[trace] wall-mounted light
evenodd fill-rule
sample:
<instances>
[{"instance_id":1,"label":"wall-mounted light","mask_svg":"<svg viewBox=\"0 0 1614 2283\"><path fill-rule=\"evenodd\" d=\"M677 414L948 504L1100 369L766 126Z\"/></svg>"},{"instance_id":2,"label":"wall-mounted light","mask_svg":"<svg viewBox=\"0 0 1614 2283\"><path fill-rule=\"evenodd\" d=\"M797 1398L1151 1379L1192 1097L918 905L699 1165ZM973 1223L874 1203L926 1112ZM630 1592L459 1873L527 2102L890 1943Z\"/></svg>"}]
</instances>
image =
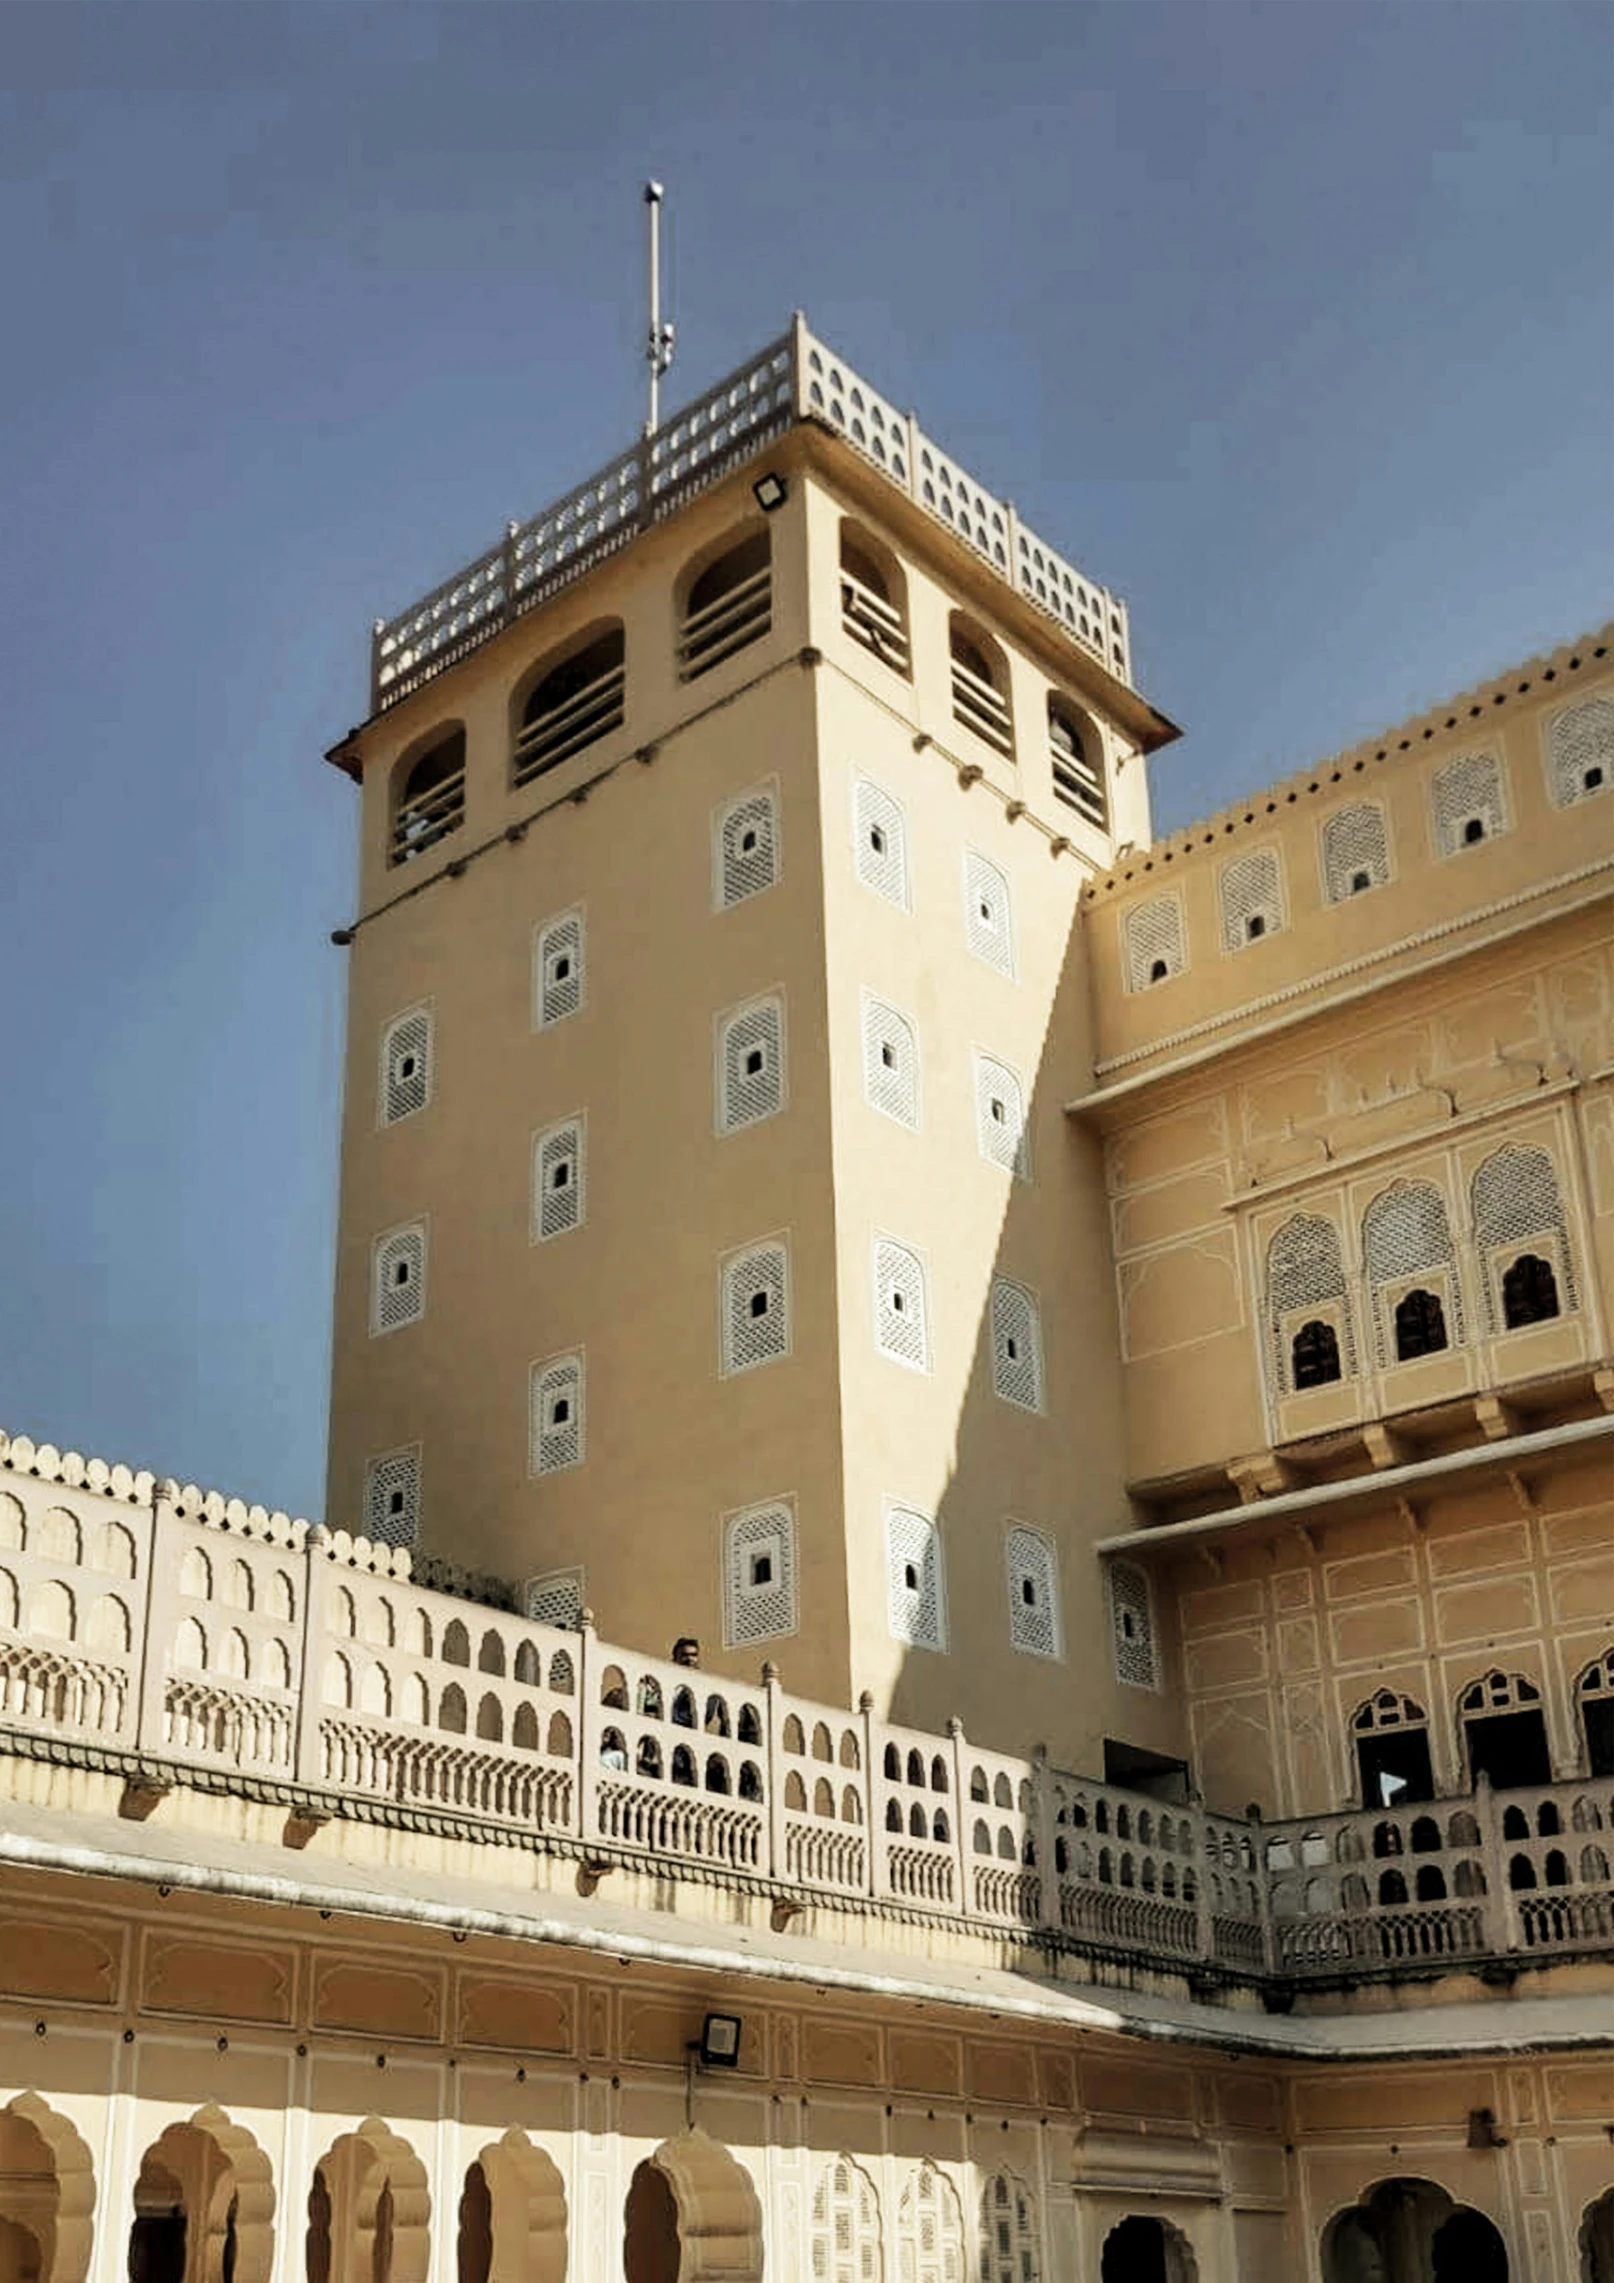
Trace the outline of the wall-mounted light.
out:
<instances>
[{"instance_id":1,"label":"wall-mounted light","mask_svg":"<svg viewBox=\"0 0 1614 2283\"><path fill-rule=\"evenodd\" d=\"M788 496L788 487L785 479L776 472L769 471L757 479L752 485L753 495L759 507L766 513L773 513L784 504Z\"/></svg>"},{"instance_id":2,"label":"wall-mounted light","mask_svg":"<svg viewBox=\"0 0 1614 2283\"><path fill-rule=\"evenodd\" d=\"M742 2023L740 2017L710 2013L705 2016L697 2049L700 2065L709 2068L733 2068L737 2066L740 2050Z\"/></svg>"}]
</instances>

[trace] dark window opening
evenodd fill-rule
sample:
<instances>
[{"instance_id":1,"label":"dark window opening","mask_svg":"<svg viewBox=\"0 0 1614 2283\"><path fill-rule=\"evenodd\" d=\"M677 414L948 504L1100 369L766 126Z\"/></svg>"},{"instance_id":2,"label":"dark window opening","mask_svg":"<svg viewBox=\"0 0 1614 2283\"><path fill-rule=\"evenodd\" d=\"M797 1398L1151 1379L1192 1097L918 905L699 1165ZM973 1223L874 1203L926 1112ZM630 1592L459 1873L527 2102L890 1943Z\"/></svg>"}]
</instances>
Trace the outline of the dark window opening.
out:
<instances>
[{"instance_id":1,"label":"dark window opening","mask_svg":"<svg viewBox=\"0 0 1614 2283\"><path fill-rule=\"evenodd\" d=\"M1294 1337L1292 1348L1292 1372L1294 1388L1298 1391L1338 1382L1342 1377L1337 1333L1331 1325L1321 1320L1312 1320L1303 1325Z\"/></svg>"},{"instance_id":2,"label":"dark window opening","mask_svg":"<svg viewBox=\"0 0 1614 2283\"><path fill-rule=\"evenodd\" d=\"M569 1401L563 1397L555 1400L552 1409L552 1423L556 1426L565 1425L570 1419L570 1408Z\"/></svg>"},{"instance_id":3,"label":"dark window opening","mask_svg":"<svg viewBox=\"0 0 1614 2283\"><path fill-rule=\"evenodd\" d=\"M1504 1275L1502 1289L1504 1321L1506 1329L1522 1328L1560 1315L1560 1302L1554 1270L1548 1261L1533 1253L1525 1253L1512 1263Z\"/></svg>"},{"instance_id":4,"label":"dark window opening","mask_svg":"<svg viewBox=\"0 0 1614 2283\"><path fill-rule=\"evenodd\" d=\"M759 1319L767 1314L769 1306L768 1293L764 1290L753 1292L748 1303L752 1319Z\"/></svg>"},{"instance_id":5,"label":"dark window opening","mask_svg":"<svg viewBox=\"0 0 1614 2283\"><path fill-rule=\"evenodd\" d=\"M561 662L541 678L526 701L516 741L513 773L516 786L527 784L620 727L625 717L625 636L620 625L605 632Z\"/></svg>"},{"instance_id":6,"label":"dark window opening","mask_svg":"<svg viewBox=\"0 0 1614 2283\"><path fill-rule=\"evenodd\" d=\"M1250 915L1246 921L1246 940L1256 940L1263 936L1266 930L1266 921L1264 916L1258 913Z\"/></svg>"},{"instance_id":7,"label":"dark window opening","mask_svg":"<svg viewBox=\"0 0 1614 2283\"><path fill-rule=\"evenodd\" d=\"M1583 775L1583 790L1590 792L1600 789L1605 781L1605 773L1602 765L1594 764L1586 769Z\"/></svg>"},{"instance_id":8,"label":"dark window opening","mask_svg":"<svg viewBox=\"0 0 1614 2283\"><path fill-rule=\"evenodd\" d=\"M1122 2221L1105 2242L1101 2263L1101 2283L1170 2283L1170 2270L1167 2263L1167 2239L1160 2219L1134 2215Z\"/></svg>"},{"instance_id":9,"label":"dark window opening","mask_svg":"<svg viewBox=\"0 0 1614 2283\"><path fill-rule=\"evenodd\" d=\"M1486 827L1484 819L1480 817L1470 817L1463 825L1462 838L1464 845L1476 845L1486 838Z\"/></svg>"},{"instance_id":10,"label":"dark window opening","mask_svg":"<svg viewBox=\"0 0 1614 2283\"><path fill-rule=\"evenodd\" d=\"M561 1160L552 1168L551 1185L554 1190L564 1190L570 1184L570 1168L568 1160Z\"/></svg>"},{"instance_id":11,"label":"dark window opening","mask_svg":"<svg viewBox=\"0 0 1614 2283\"><path fill-rule=\"evenodd\" d=\"M1472 1781L1484 1772L1495 1789L1551 1784L1553 1778L1543 1715L1539 1707L1467 1719L1464 1724Z\"/></svg>"},{"instance_id":12,"label":"dark window opening","mask_svg":"<svg viewBox=\"0 0 1614 2283\"><path fill-rule=\"evenodd\" d=\"M917 1566L911 1562L904 1565L904 1583L907 1590L916 1592L919 1588L919 1574Z\"/></svg>"},{"instance_id":13,"label":"dark window opening","mask_svg":"<svg viewBox=\"0 0 1614 2283\"><path fill-rule=\"evenodd\" d=\"M1371 889L1372 882L1370 873L1365 870L1357 870L1352 876L1350 885L1352 895Z\"/></svg>"},{"instance_id":14,"label":"dark window opening","mask_svg":"<svg viewBox=\"0 0 1614 2283\"><path fill-rule=\"evenodd\" d=\"M698 575L689 591L680 650L682 679L691 680L771 630L771 558L769 533L763 528L745 539Z\"/></svg>"},{"instance_id":15,"label":"dark window opening","mask_svg":"<svg viewBox=\"0 0 1614 2283\"><path fill-rule=\"evenodd\" d=\"M877 855L883 855L886 850L886 838L883 830L878 824L870 826L868 838L871 850Z\"/></svg>"},{"instance_id":16,"label":"dark window opening","mask_svg":"<svg viewBox=\"0 0 1614 2283\"><path fill-rule=\"evenodd\" d=\"M463 823L465 812L465 734L457 729L431 747L412 764L399 789L389 851L389 862L396 867L419 857Z\"/></svg>"},{"instance_id":17,"label":"dark window opening","mask_svg":"<svg viewBox=\"0 0 1614 2283\"><path fill-rule=\"evenodd\" d=\"M1589 1774L1595 1778L1614 1776L1614 1697L1583 1698L1581 1708L1586 1742Z\"/></svg>"},{"instance_id":18,"label":"dark window opening","mask_svg":"<svg viewBox=\"0 0 1614 2283\"><path fill-rule=\"evenodd\" d=\"M764 1070L765 1060L762 1048L754 1047L748 1051L745 1061L745 1070L747 1075L752 1076L758 1075Z\"/></svg>"},{"instance_id":19,"label":"dark window opening","mask_svg":"<svg viewBox=\"0 0 1614 2283\"><path fill-rule=\"evenodd\" d=\"M1449 1343L1442 1302L1437 1294L1420 1289L1405 1294L1397 1304L1394 1313L1395 1348L1398 1361L1410 1360L1447 1350Z\"/></svg>"},{"instance_id":20,"label":"dark window opening","mask_svg":"<svg viewBox=\"0 0 1614 2283\"><path fill-rule=\"evenodd\" d=\"M1107 1737L1103 1741L1103 1773L1104 1783L1162 1801L1185 1805L1189 1797L1187 1761Z\"/></svg>"},{"instance_id":21,"label":"dark window opening","mask_svg":"<svg viewBox=\"0 0 1614 2283\"><path fill-rule=\"evenodd\" d=\"M896 1057L893 1047L887 1042L881 1045L881 1058L883 1066L889 1069L896 1067Z\"/></svg>"},{"instance_id":22,"label":"dark window opening","mask_svg":"<svg viewBox=\"0 0 1614 2283\"><path fill-rule=\"evenodd\" d=\"M1166 979L1168 972L1167 962L1162 958L1157 958L1151 962L1149 973L1149 979L1151 983Z\"/></svg>"},{"instance_id":23,"label":"dark window opening","mask_svg":"<svg viewBox=\"0 0 1614 2283\"><path fill-rule=\"evenodd\" d=\"M1427 1729L1412 1729L1389 1733L1369 1733L1355 1738L1362 1801L1366 1808L1394 1807L1434 1797L1433 1773Z\"/></svg>"},{"instance_id":24,"label":"dark window opening","mask_svg":"<svg viewBox=\"0 0 1614 2283\"><path fill-rule=\"evenodd\" d=\"M1024 1605L1030 1607L1036 1607L1036 1590L1034 1580L1028 1576L1021 1580L1021 1597Z\"/></svg>"},{"instance_id":25,"label":"dark window opening","mask_svg":"<svg viewBox=\"0 0 1614 2283\"><path fill-rule=\"evenodd\" d=\"M753 1586L766 1586L772 1582L773 1570L771 1557L767 1555L760 1555L753 1558L751 1566L751 1582Z\"/></svg>"}]
</instances>

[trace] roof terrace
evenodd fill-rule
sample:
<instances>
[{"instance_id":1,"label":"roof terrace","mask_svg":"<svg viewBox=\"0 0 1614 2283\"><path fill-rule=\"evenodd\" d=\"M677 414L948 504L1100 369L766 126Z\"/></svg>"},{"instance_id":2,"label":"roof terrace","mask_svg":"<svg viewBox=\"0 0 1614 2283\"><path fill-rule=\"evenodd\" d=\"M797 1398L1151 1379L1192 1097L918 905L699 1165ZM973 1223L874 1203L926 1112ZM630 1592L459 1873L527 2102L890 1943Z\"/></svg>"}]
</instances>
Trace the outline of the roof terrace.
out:
<instances>
[{"instance_id":1,"label":"roof terrace","mask_svg":"<svg viewBox=\"0 0 1614 2283\"><path fill-rule=\"evenodd\" d=\"M375 622L372 651L371 710L380 713L418 689L692 498L717 484L798 422L813 421L847 441L896 487L962 540L1027 601L1044 612L1120 681L1132 684L1126 604L1083 574L1020 520L1011 504L988 492L920 428L811 333L798 312L788 332L565 496L526 522L511 522L502 540L397 616Z\"/></svg>"}]
</instances>

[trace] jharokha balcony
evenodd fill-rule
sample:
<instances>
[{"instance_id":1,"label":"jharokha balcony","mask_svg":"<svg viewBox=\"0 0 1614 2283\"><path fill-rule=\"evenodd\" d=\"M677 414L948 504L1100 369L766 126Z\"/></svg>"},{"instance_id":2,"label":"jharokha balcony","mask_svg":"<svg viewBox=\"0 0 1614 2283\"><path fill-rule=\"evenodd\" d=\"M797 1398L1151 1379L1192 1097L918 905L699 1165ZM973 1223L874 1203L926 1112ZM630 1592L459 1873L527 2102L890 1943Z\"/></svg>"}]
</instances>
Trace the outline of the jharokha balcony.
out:
<instances>
[{"instance_id":1,"label":"jharokha balcony","mask_svg":"<svg viewBox=\"0 0 1614 2283\"><path fill-rule=\"evenodd\" d=\"M1282 2007L1296 1987L1458 1970L1494 1980L1540 1964L1614 1951L1614 1776L1548 1783L1272 1824L1138 1793L978 1745L955 1723L941 1736L789 1695L770 1665L753 1684L652 1659L599 1641L586 1617L575 1630L526 1621L491 1582L438 1570L422 1583L405 1552L52 1448L0 1437L0 1751L110 1773L135 1797L186 1787L284 1805L290 1830L346 1818L571 1855L589 1867L640 1864L761 1893L831 1936L836 1913L891 1914L997 1938L1023 1972L1054 1972L1059 1954L1183 1977L1205 1996L1244 1986Z\"/></svg>"}]
</instances>

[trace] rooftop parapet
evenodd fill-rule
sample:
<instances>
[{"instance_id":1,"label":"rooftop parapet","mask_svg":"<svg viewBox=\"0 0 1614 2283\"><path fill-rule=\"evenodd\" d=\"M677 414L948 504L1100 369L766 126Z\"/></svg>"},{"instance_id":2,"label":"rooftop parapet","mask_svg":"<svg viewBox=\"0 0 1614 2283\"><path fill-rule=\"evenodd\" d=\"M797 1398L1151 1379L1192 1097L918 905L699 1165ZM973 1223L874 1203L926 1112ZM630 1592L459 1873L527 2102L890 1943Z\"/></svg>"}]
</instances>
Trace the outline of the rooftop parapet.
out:
<instances>
[{"instance_id":1,"label":"rooftop parapet","mask_svg":"<svg viewBox=\"0 0 1614 2283\"><path fill-rule=\"evenodd\" d=\"M583 483L526 522L512 522L501 541L391 620L377 620L373 631L371 702L374 713L398 703L704 490L711 488L797 423L813 420L843 438L901 491L971 548L1006 582L1121 681L1132 686L1126 604L1090 579L1022 522L1010 504L987 491L918 426L809 331L799 314L789 331Z\"/></svg>"}]
</instances>

